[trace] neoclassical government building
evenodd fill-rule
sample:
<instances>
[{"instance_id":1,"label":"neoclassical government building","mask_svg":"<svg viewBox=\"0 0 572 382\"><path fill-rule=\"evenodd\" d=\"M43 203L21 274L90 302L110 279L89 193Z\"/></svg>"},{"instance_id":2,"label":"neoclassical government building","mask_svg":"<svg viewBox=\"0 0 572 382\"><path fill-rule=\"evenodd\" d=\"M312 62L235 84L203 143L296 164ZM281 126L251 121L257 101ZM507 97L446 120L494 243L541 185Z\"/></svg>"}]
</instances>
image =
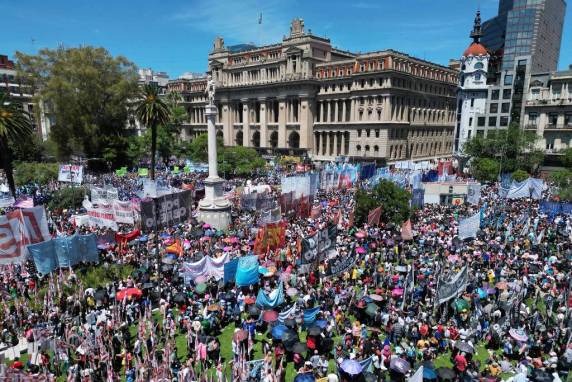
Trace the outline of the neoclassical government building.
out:
<instances>
[{"instance_id":1,"label":"neoclassical government building","mask_svg":"<svg viewBox=\"0 0 572 382\"><path fill-rule=\"evenodd\" d=\"M281 43L259 47L247 45L226 47L222 38L217 38L208 57L209 72L217 82L216 98L218 110L217 129L226 146L239 145L253 147L265 153L307 154L315 160L331 160L338 156L384 159L391 162L409 159L417 161L451 156L454 133L458 71L392 50L363 53L354 53L333 48L329 39L316 36L305 30L303 20L295 18L291 25L290 32ZM183 138L190 139L206 131L206 120L204 115L206 78L171 80L168 85L170 90L180 92L190 117L182 132Z\"/></svg>"}]
</instances>

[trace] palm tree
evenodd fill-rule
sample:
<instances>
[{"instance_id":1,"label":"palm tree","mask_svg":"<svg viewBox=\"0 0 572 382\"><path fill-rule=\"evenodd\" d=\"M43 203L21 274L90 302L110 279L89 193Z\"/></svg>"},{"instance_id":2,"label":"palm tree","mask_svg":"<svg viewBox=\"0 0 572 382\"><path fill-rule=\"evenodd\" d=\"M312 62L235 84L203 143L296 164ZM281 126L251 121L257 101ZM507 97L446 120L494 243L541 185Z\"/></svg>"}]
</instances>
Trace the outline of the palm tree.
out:
<instances>
[{"instance_id":1,"label":"palm tree","mask_svg":"<svg viewBox=\"0 0 572 382\"><path fill-rule=\"evenodd\" d=\"M135 104L135 113L136 117L142 124L151 129L151 179L155 180L155 165L156 157L157 135L157 126L166 124L169 120L169 110L167 105L159 96L159 89L157 85L153 84L146 84L141 88L138 99Z\"/></svg>"},{"instance_id":2,"label":"palm tree","mask_svg":"<svg viewBox=\"0 0 572 382\"><path fill-rule=\"evenodd\" d=\"M0 90L0 161L5 173L10 191L15 199L16 195L15 184L13 174L12 161L9 141L24 141L30 138L33 133L32 123L29 116L18 103L11 102L7 94Z\"/></svg>"}]
</instances>

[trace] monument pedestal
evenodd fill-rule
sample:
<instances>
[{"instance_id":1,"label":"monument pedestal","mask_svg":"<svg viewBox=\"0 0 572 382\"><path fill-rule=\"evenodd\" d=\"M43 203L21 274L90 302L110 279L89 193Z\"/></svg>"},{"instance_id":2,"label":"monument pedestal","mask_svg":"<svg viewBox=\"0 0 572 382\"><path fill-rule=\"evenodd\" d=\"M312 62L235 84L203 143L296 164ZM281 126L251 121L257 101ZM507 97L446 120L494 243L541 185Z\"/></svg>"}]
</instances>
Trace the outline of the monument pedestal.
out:
<instances>
[{"instance_id":1,"label":"monument pedestal","mask_svg":"<svg viewBox=\"0 0 572 382\"><path fill-rule=\"evenodd\" d=\"M205 197L199 203L199 209L198 220L208 224L212 227L218 230L226 230L231 222L231 203L224 198L223 185L225 181L218 176L217 161L216 129L215 124L215 117L217 113L217 109L214 103L214 84L209 76L209 102L206 106L205 114L207 119L208 131L208 145L209 175L205 180Z\"/></svg>"},{"instance_id":2,"label":"monument pedestal","mask_svg":"<svg viewBox=\"0 0 572 382\"><path fill-rule=\"evenodd\" d=\"M231 222L231 205L229 201L224 198L223 189L224 180L218 177L214 178L208 177L205 181L205 196L199 203L199 209L198 220L208 224L212 227L218 230L223 230L227 229Z\"/></svg>"}]
</instances>

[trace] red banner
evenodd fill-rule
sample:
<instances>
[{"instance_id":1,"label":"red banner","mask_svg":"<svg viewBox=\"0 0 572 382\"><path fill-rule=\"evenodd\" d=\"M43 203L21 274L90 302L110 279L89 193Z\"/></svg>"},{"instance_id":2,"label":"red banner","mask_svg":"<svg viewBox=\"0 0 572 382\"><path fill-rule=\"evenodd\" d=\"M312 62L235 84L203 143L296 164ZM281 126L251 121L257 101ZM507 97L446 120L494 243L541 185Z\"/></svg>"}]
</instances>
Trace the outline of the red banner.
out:
<instances>
[{"instance_id":1,"label":"red banner","mask_svg":"<svg viewBox=\"0 0 572 382\"><path fill-rule=\"evenodd\" d=\"M282 221L278 223L270 223L259 229L257 235L254 246L254 253L258 255L264 254L269 250L276 250L282 248L285 244L285 235L287 222Z\"/></svg>"}]
</instances>

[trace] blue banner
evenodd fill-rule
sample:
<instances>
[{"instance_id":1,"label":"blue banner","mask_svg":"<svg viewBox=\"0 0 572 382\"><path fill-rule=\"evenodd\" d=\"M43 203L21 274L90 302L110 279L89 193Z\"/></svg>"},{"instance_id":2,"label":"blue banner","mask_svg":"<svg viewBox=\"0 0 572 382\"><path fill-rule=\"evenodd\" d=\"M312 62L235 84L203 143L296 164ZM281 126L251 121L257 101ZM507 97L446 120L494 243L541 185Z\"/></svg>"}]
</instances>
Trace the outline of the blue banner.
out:
<instances>
[{"instance_id":1,"label":"blue banner","mask_svg":"<svg viewBox=\"0 0 572 382\"><path fill-rule=\"evenodd\" d=\"M253 256L249 256L241 257L239 260L236 273L236 285L240 287L252 285L258 283L259 279L259 274L258 270L259 264L257 256L251 255Z\"/></svg>"},{"instance_id":2,"label":"blue banner","mask_svg":"<svg viewBox=\"0 0 572 382\"><path fill-rule=\"evenodd\" d=\"M227 283L234 282L235 280L236 275L239 261L239 259L234 259L223 265L225 266L224 267L224 281L225 285Z\"/></svg>"},{"instance_id":3,"label":"blue banner","mask_svg":"<svg viewBox=\"0 0 572 382\"><path fill-rule=\"evenodd\" d=\"M27 248L34 261L37 271L42 275L48 274L52 271L57 268L58 264L57 256L55 250L54 241L52 240L30 245L29 244Z\"/></svg>"},{"instance_id":4,"label":"blue banner","mask_svg":"<svg viewBox=\"0 0 572 382\"><path fill-rule=\"evenodd\" d=\"M425 190L423 189L413 189L412 198L411 203L412 207L421 208L419 209L423 208L424 202L424 196Z\"/></svg>"},{"instance_id":5,"label":"blue banner","mask_svg":"<svg viewBox=\"0 0 572 382\"><path fill-rule=\"evenodd\" d=\"M303 317L304 326L308 327L316 321L317 314L320 312L320 307L314 307L316 308L308 309L304 310Z\"/></svg>"},{"instance_id":6,"label":"blue banner","mask_svg":"<svg viewBox=\"0 0 572 382\"><path fill-rule=\"evenodd\" d=\"M84 235L76 235L65 237L61 237L36 244L29 245L28 249L33 259L39 273L45 275L60 267L65 268L73 266L81 262L99 262L96 234Z\"/></svg>"},{"instance_id":7,"label":"blue banner","mask_svg":"<svg viewBox=\"0 0 572 382\"><path fill-rule=\"evenodd\" d=\"M261 289L259 290L256 301L256 305L261 307L265 309L272 309L284 303L284 296L283 283L281 282L278 288L267 294Z\"/></svg>"}]
</instances>

